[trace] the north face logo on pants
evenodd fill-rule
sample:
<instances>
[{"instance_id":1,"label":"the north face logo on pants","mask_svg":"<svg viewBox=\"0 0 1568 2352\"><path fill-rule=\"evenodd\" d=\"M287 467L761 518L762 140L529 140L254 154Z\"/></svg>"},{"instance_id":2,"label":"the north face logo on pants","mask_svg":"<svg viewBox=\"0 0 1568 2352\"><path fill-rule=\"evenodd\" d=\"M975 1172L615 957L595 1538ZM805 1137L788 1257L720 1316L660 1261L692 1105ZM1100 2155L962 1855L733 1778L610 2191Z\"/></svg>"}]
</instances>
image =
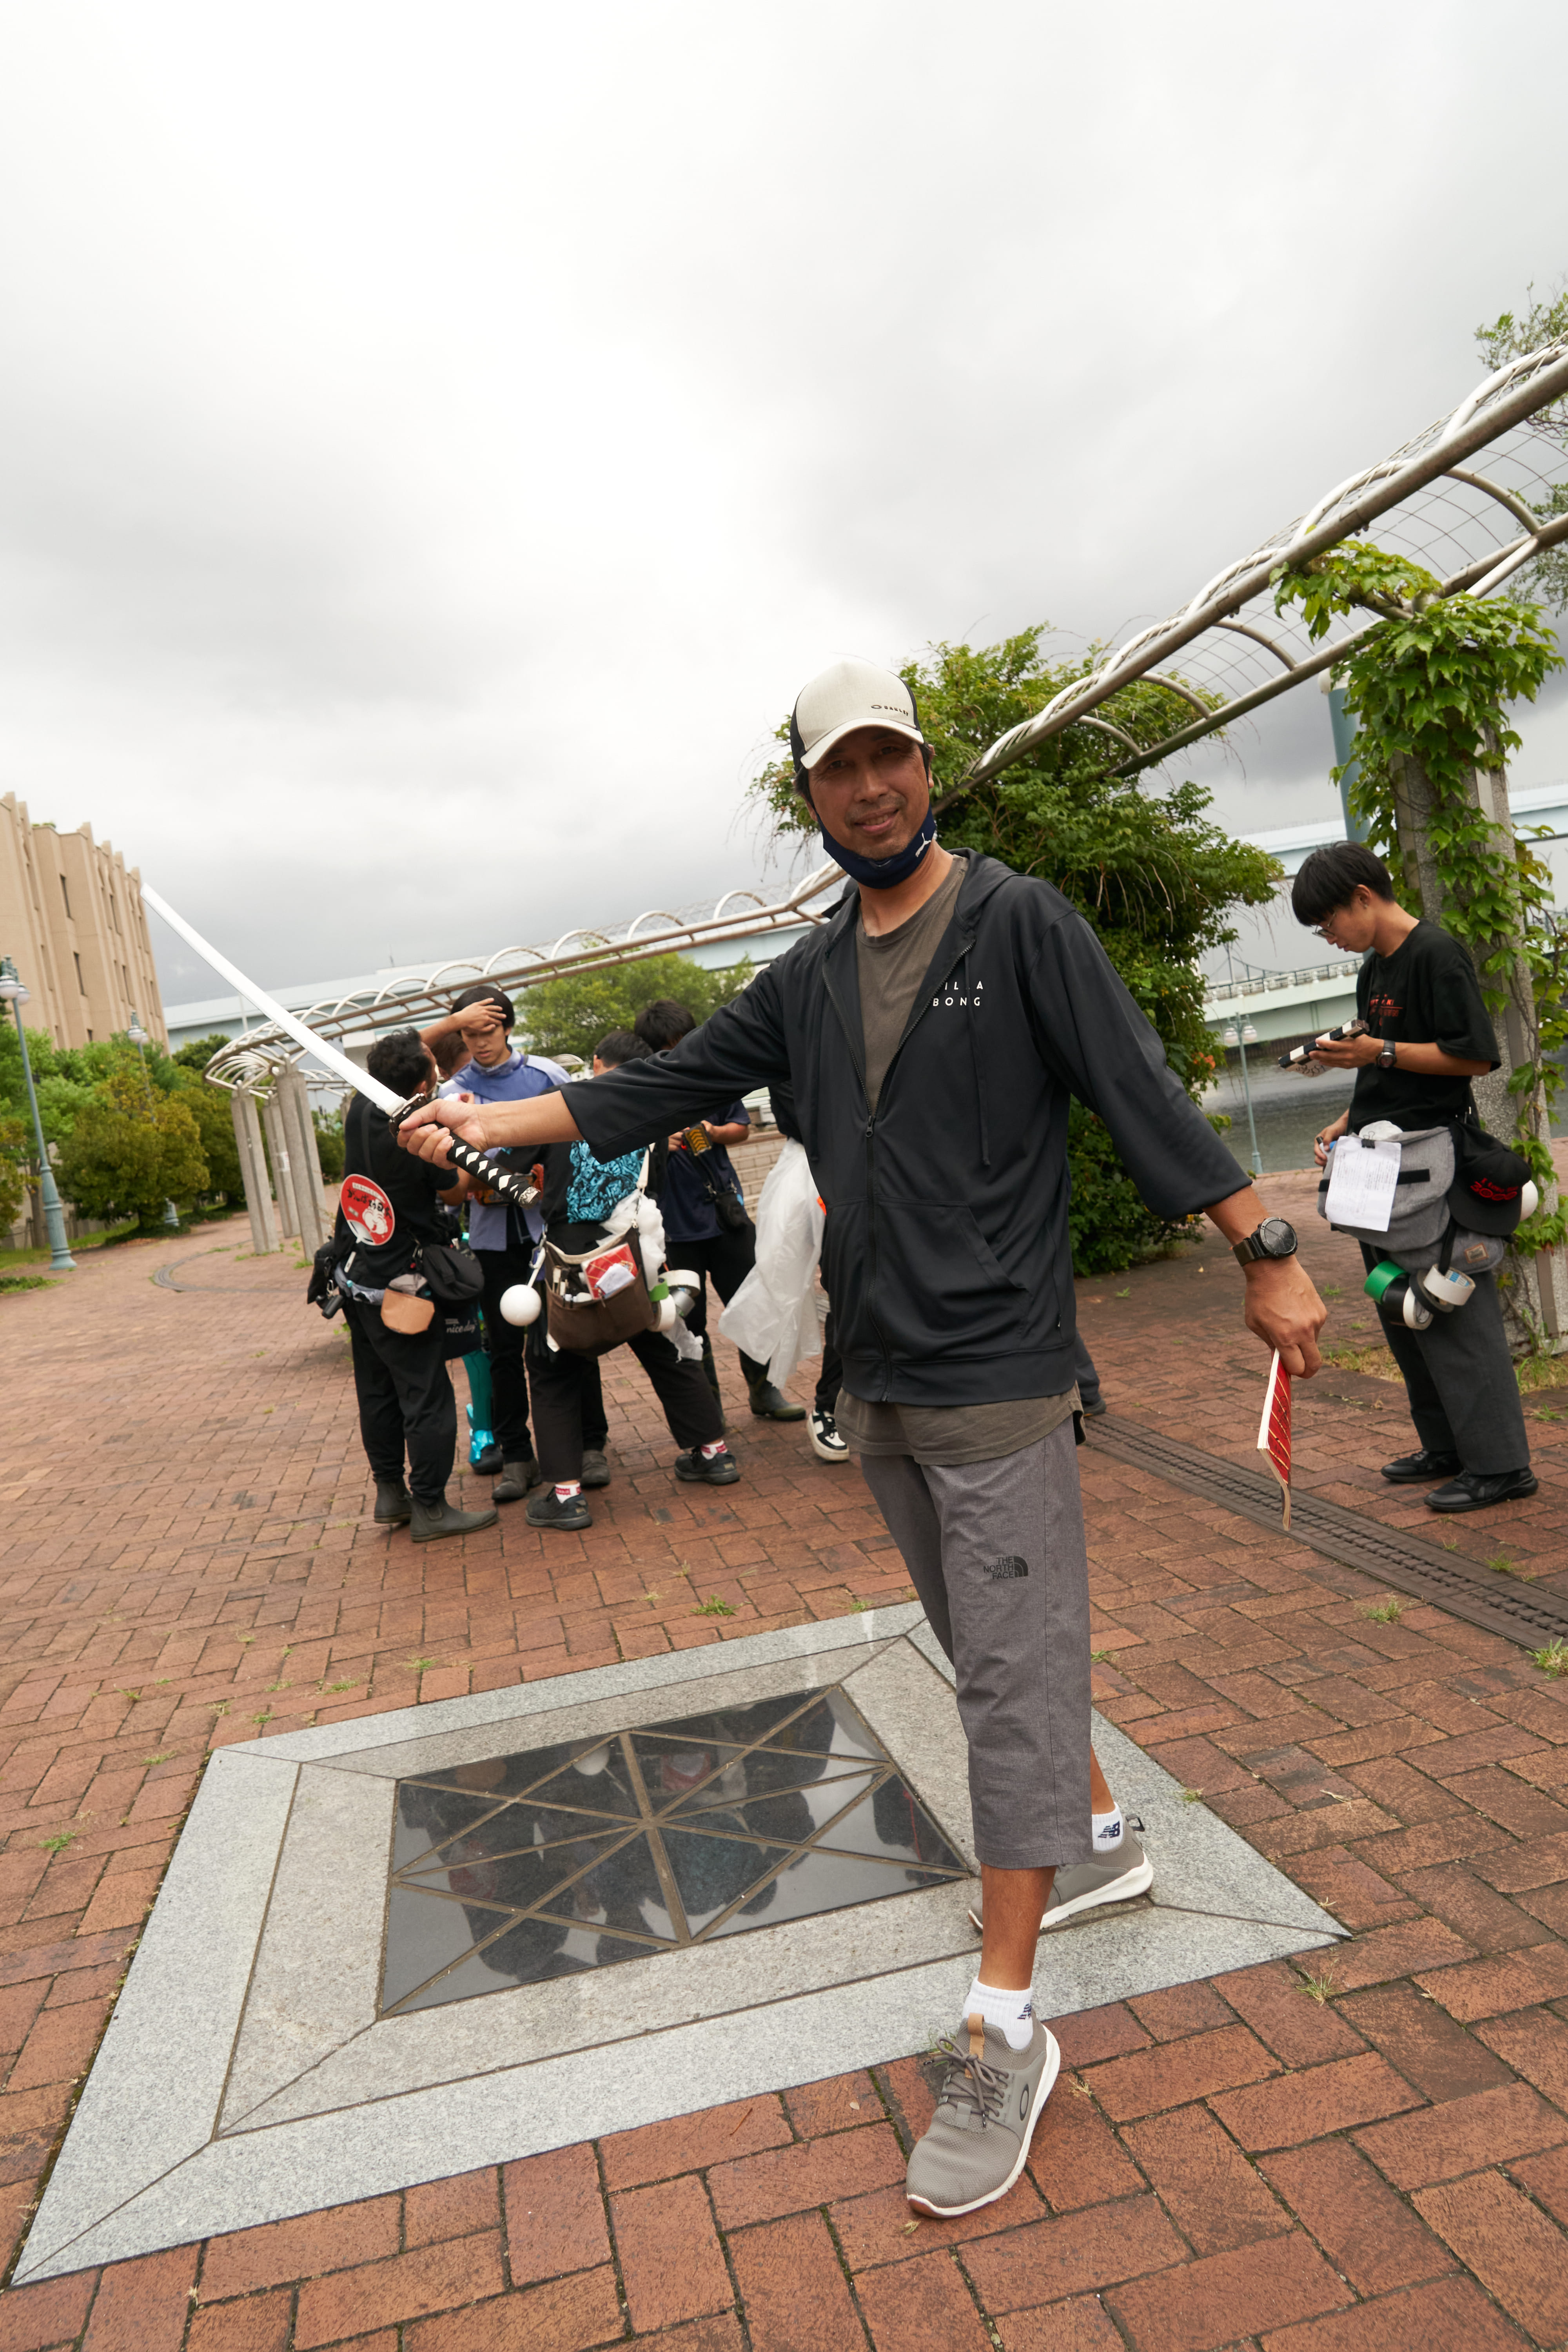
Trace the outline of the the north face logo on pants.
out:
<instances>
[{"instance_id":1,"label":"the north face logo on pants","mask_svg":"<svg viewBox=\"0 0 1568 2352\"><path fill-rule=\"evenodd\" d=\"M983 1572L989 1580L999 1580L1026 1578L1030 1574L1027 1563L1018 1556L1005 1556L984 1565Z\"/></svg>"}]
</instances>

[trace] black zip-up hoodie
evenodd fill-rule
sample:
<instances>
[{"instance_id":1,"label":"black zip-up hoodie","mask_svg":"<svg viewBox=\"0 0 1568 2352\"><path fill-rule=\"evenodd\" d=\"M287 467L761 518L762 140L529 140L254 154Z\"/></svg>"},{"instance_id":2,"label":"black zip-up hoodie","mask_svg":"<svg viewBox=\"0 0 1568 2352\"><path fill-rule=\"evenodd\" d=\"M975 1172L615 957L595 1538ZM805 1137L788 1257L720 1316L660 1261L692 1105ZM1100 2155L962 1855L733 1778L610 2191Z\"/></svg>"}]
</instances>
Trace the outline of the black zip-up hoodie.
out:
<instances>
[{"instance_id":1,"label":"black zip-up hoodie","mask_svg":"<svg viewBox=\"0 0 1568 2352\"><path fill-rule=\"evenodd\" d=\"M950 1406L1058 1393L1071 1387L1074 1306L1068 1232L1068 1099L1076 1094L1107 1126L1129 1173L1155 1213L1176 1219L1237 1192L1249 1181L1170 1071L1158 1037L1124 987L1090 928L1055 887L972 853L955 905L870 1114L866 1092L856 938L858 894L852 887L826 924L761 971L741 996L669 1051L563 1090L581 1133L605 1158L700 1114L715 1100L770 1083L784 1085L827 1213L822 1267L849 1391L866 1401Z\"/></svg>"}]
</instances>

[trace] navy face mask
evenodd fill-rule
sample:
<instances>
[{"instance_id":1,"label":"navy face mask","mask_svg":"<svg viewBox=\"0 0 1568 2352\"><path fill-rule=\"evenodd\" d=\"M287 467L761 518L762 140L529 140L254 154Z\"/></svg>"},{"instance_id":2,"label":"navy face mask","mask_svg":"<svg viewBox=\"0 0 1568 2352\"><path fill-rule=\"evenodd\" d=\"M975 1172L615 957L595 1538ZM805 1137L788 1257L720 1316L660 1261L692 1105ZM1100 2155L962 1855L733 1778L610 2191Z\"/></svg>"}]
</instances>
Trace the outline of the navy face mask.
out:
<instances>
[{"instance_id":1,"label":"navy face mask","mask_svg":"<svg viewBox=\"0 0 1568 2352\"><path fill-rule=\"evenodd\" d=\"M882 860L868 859L837 841L818 818L821 839L827 853L858 885L877 889L896 887L912 875L936 837L935 816L929 811L923 823L902 851Z\"/></svg>"}]
</instances>

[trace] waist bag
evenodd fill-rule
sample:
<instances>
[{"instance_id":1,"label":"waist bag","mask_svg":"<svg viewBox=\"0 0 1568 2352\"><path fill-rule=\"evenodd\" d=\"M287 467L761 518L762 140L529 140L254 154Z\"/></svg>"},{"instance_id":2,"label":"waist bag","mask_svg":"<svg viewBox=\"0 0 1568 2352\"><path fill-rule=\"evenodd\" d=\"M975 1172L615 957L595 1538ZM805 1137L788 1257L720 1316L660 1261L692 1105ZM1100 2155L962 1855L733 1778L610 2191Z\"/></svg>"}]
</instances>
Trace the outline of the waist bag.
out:
<instances>
[{"instance_id":1,"label":"waist bag","mask_svg":"<svg viewBox=\"0 0 1568 2352\"><path fill-rule=\"evenodd\" d=\"M1336 1223L1333 1228L1358 1239L1408 1273L1458 1270L1473 1278L1496 1269L1521 1219L1528 1162L1479 1128L1454 1122L1400 1135L1400 1169L1387 1231ZM1318 1213L1327 1221L1328 1175L1318 1187ZM1347 1137L1335 1150L1354 1142Z\"/></svg>"},{"instance_id":2,"label":"waist bag","mask_svg":"<svg viewBox=\"0 0 1568 2352\"><path fill-rule=\"evenodd\" d=\"M569 1255L546 1240L541 1245L548 1333L559 1349L594 1357L609 1352L640 1332L656 1328L658 1318L644 1274L635 1225L628 1235L634 1268L632 1279L608 1298L597 1298L591 1293L582 1270L592 1260L603 1257L616 1244L602 1241L585 1253Z\"/></svg>"}]
</instances>

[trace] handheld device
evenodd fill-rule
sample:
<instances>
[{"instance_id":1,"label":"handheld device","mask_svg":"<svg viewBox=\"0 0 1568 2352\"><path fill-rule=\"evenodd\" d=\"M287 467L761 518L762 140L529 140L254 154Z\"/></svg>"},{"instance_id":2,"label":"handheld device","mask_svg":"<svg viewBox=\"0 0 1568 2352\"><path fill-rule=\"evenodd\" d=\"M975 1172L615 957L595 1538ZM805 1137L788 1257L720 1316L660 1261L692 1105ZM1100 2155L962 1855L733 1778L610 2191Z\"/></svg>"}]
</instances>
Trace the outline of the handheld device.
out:
<instances>
[{"instance_id":1,"label":"handheld device","mask_svg":"<svg viewBox=\"0 0 1568 2352\"><path fill-rule=\"evenodd\" d=\"M1348 1024L1323 1034L1310 1045L1299 1046L1279 1059L1279 1066L1285 1068L1298 1066L1311 1057L1318 1045L1331 1042L1337 1043L1357 1035L1367 1034L1367 1024L1358 1015Z\"/></svg>"}]
</instances>

